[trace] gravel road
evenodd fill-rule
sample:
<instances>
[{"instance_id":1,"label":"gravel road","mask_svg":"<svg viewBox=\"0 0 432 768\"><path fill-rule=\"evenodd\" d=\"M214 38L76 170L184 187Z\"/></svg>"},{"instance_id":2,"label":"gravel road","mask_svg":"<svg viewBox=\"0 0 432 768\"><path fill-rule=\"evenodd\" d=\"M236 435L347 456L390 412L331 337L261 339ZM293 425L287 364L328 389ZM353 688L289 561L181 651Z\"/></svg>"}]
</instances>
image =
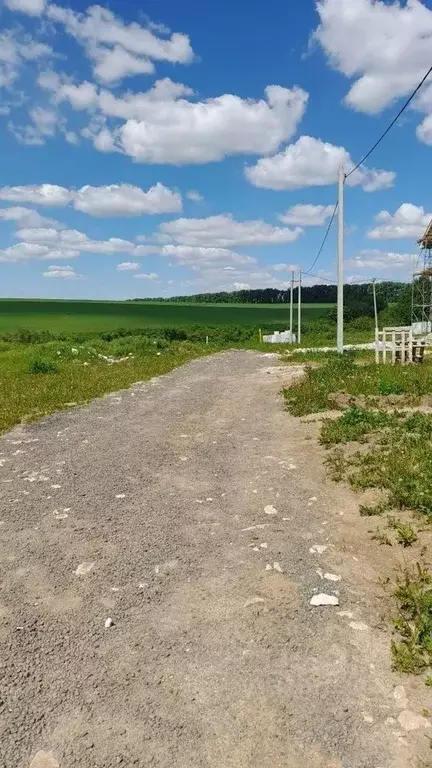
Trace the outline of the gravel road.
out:
<instances>
[{"instance_id":1,"label":"gravel road","mask_svg":"<svg viewBox=\"0 0 432 768\"><path fill-rule=\"evenodd\" d=\"M0 556L2 575L0 598L0 765L5 768L147 768L415 768L429 755L428 720L421 715L420 687L390 672L388 625L380 620L382 604L377 585L380 563L367 539L351 493L325 479L321 450L313 439L315 425L289 416L284 410L279 388L301 372L278 365L277 357L249 352L229 352L192 362L166 376L13 431L0 439ZM338 599L340 605L310 606L311 597L323 593Z\"/></svg>"}]
</instances>

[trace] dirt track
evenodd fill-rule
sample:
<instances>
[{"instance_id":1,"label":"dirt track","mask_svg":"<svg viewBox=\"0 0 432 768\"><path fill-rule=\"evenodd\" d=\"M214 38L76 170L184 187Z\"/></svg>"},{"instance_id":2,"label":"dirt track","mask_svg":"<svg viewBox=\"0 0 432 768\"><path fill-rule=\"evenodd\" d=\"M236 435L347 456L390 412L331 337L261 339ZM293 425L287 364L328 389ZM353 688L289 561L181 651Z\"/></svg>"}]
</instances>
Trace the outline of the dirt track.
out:
<instances>
[{"instance_id":1,"label":"dirt track","mask_svg":"<svg viewBox=\"0 0 432 768\"><path fill-rule=\"evenodd\" d=\"M277 358L244 352L231 352L196 361L162 378L14 431L0 439L1 541L2 589L0 595L0 766L7 768L111 768L117 765L164 768L418 768L431 754L426 736L428 723L420 714L428 689L390 673L388 626L381 618L380 578L382 551L370 543L350 492L327 481L313 435L316 427L286 415L278 391L298 371L278 368ZM310 598L318 592L339 596L339 606L311 607ZM342 577L339 582L320 578L326 572Z\"/></svg>"}]
</instances>

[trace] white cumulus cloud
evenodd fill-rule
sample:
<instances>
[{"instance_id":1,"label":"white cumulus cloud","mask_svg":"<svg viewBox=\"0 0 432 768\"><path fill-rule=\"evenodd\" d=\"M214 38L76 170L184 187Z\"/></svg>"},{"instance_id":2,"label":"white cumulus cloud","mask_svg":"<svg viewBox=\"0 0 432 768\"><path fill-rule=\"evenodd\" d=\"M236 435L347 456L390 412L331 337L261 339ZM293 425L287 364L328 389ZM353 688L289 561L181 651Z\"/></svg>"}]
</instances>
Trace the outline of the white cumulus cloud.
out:
<instances>
[{"instance_id":1,"label":"white cumulus cloud","mask_svg":"<svg viewBox=\"0 0 432 768\"><path fill-rule=\"evenodd\" d=\"M87 56L93 63L95 76L105 82L111 83L133 75L154 73L154 60L186 64L193 61L194 55L188 35L176 32L172 34L167 28L149 22L145 27L136 22L126 22L111 11L99 5L92 5L83 13L42 0L5 0L5 4L10 10L17 11L33 16L45 15L49 22L62 26L67 33L83 46Z\"/></svg>"},{"instance_id":2,"label":"white cumulus cloud","mask_svg":"<svg viewBox=\"0 0 432 768\"><path fill-rule=\"evenodd\" d=\"M126 22L111 11L98 5L89 6L84 14L52 3L46 6L46 14L50 21L63 26L66 32L83 45L87 56L93 63L95 77L110 84L132 75L154 73L154 61L162 61L186 64L191 62L194 56L189 37L185 34L175 32L171 34L168 30L152 25L143 26L135 22Z\"/></svg>"},{"instance_id":3,"label":"white cumulus cloud","mask_svg":"<svg viewBox=\"0 0 432 768\"><path fill-rule=\"evenodd\" d=\"M139 269L140 268L140 264L136 262L122 262L117 265L117 271L135 271Z\"/></svg>"},{"instance_id":4,"label":"white cumulus cloud","mask_svg":"<svg viewBox=\"0 0 432 768\"><path fill-rule=\"evenodd\" d=\"M30 62L37 62L37 60L53 56L53 51L50 46L43 43L37 42L28 34L22 34L20 29L6 30L0 34L0 88L11 89L24 66Z\"/></svg>"},{"instance_id":5,"label":"white cumulus cloud","mask_svg":"<svg viewBox=\"0 0 432 768\"><path fill-rule=\"evenodd\" d=\"M284 214L279 215L279 219L282 223L290 225L297 225L302 227L307 226L316 226L323 225L333 212L334 206L329 204L329 206L308 204L297 204L288 209Z\"/></svg>"},{"instance_id":6,"label":"white cumulus cloud","mask_svg":"<svg viewBox=\"0 0 432 768\"><path fill-rule=\"evenodd\" d=\"M200 101L184 98L193 95L190 88L167 78L158 81L146 92L128 93L118 97L106 89L98 89L93 83L85 82L74 85L48 71L38 80L44 88L51 90L57 103L68 101L75 110L90 110L105 117L126 121L111 129L101 128L102 139L90 129L88 136L101 151L120 151L140 162L174 164L197 164L223 160L226 156L238 154L266 154L276 151L282 142L289 140L295 132L304 114L309 94L299 88L290 89L275 85L266 86L264 99L244 99L231 93Z\"/></svg>"},{"instance_id":7,"label":"white cumulus cloud","mask_svg":"<svg viewBox=\"0 0 432 768\"><path fill-rule=\"evenodd\" d=\"M295 143L287 146L284 150L273 156L262 158L254 165L246 168L245 173L250 183L258 187L268 188L277 190L329 185L336 183L339 167L343 166L346 173L355 165L345 148L308 136L301 136ZM346 181L350 185L361 185L365 191L371 192L392 186L395 178L395 173L361 167Z\"/></svg>"},{"instance_id":8,"label":"white cumulus cloud","mask_svg":"<svg viewBox=\"0 0 432 768\"><path fill-rule=\"evenodd\" d=\"M153 273L138 273L134 275L134 278L150 280L155 280L158 278L158 274L151 272Z\"/></svg>"},{"instance_id":9,"label":"white cumulus cloud","mask_svg":"<svg viewBox=\"0 0 432 768\"><path fill-rule=\"evenodd\" d=\"M128 184L116 184L96 187L88 185L76 190L49 184L33 185L0 188L0 200L58 207L66 206L71 203L75 209L93 216L136 216L146 214L168 213L182 211L182 199L180 193L176 192L158 183L146 191L139 187Z\"/></svg>"},{"instance_id":10,"label":"white cumulus cloud","mask_svg":"<svg viewBox=\"0 0 432 768\"><path fill-rule=\"evenodd\" d=\"M180 194L171 190L159 183L158 183L147 191L129 184L122 184L97 187L86 185L75 193L73 204L76 209L93 216L135 216L146 214L177 212L182 210L182 199Z\"/></svg>"},{"instance_id":11,"label":"white cumulus cloud","mask_svg":"<svg viewBox=\"0 0 432 768\"><path fill-rule=\"evenodd\" d=\"M204 218L182 218L161 224L160 231L163 239L168 238L179 244L194 246L200 246L226 248L242 245L278 244L292 242L299 238L302 232L301 228L291 229L284 227L274 226L261 220L236 221L230 213Z\"/></svg>"},{"instance_id":12,"label":"white cumulus cloud","mask_svg":"<svg viewBox=\"0 0 432 768\"><path fill-rule=\"evenodd\" d=\"M42 14L45 9L46 4L46 0L4 0L6 7L13 11L19 11L29 15L37 16Z\"/></svg>"},{"instance_id":13,"label":"white cumulus cloud","mask_svg":"<svg viewBox=\"0 0 432 768\"><path fill-rule=\"evenodd\" d=\"M432 218L432 213L424 211L423 206L419 206L409 203L403 203L393 214L386 210L381 211L375 218L377 226L367 232L368 237L372 239L382 240L391 239L411 239L416 240L422 235Z\"/></svg>"},{"instance_id":14,"label":"white cumulus cloud","mask_svg":"<svg viewBox=\"0 0 432 768\"><path fill-rule=\"evenodd\" d=\"M99 253L103 254L128 253L132 253L137 250L137 246L130 241L119 238L112 237L105 240L92 240L85 234L76 230L58 230L47 228L29 228L17 230L16 236L25 243L41 244L62 249L73 249L78 252Z\"/></svg>"},{"instance_id":15,"label":"white cumulus cloud","mask_svg":"<svg viewBox=\"0 0 432 768\"><path fill-rule=\"evenodd\" d=\"M355 109L371 114L378 113L399 97L407 95L421 79L431 65L432 21L432 10L418 0L409 0L405 3L373 0L319 0L316 7L320 17L320 23L313 36L326 53L332 66L348 77L355 80L346 97L347 104Z\"/></svg>"},{"instance_id":16,"label":"white cumulus cloud","mask_svg":"<svg viewBox=\"0 0 432 768\"><path fill-rule=\"evenodd\" d=\"M71 279L76 279L82 276L76 273L74 267L70 266L66 266L50 265L44 273L43 271L43 277L46 278Z\"/></svg>"},{"instance_id":17,"label":"white cumulus cloud","mask_svg":"<svg viewBox=\"0 0 432 768\"><path fill-rule=\"evenodd\" d=\"M98 5L90 6L85 13L79 13L67 8L50 4L47 9L48 16L53 21L64 25L68 33L77 39L92 44L102 44L108 46L118 45L139 56L146 56L151 59L176 63L187 63L193 60L193 54L188 35L173 32L170 38L158 37L152 29L146 28L135 22L128 23L124 21L109 10Z\"/></svg>"},{"instance_id":18,"label":"white cumulus cloud","mask_svg":"<svg viewBox=\"0 0 432 768\"><path fill-rule=\"evenodd\" d=\"M200 203L204 201L204 197L197 191L193 190L189 190L186 194L187 199L191 200L189 201Z\"/></svg>"},{"instance_id":19,"label":"white cumulus cloud","mask_svg":"<svg viewBox=\"0 0 432 768\"><path fill-rule=\"evenodd\" d=\"M0 187L0 199L12 202L29 203L54 207L62 207L68 204L71 199L71 192L64 187L50 184L42 184L38 185L33 185L5 187Z\"/></svg>"},{"instance_id":20,"label":"white cumulus cloud","mask_svg":"<svg viewBox=\"0 0 432 768\"><path fill-rule=\"evenodd\" d=\"M0 249L0 262L13 262L35 260L57 260L65 259L69 260L79 255L79 251L53 248L49 246L36 243L21 242L4 249Z\"/></svg>"},{"instance_id":21,"label":"white cumulus cloud","mask_svg":"<svg viewBox=\"0 0 432 768\"><path fill-rule=\"evenodd\" d=\"M415 257L414 253L401 253L376 249L367 249L362 251L352 259L346 260L346 266L357 269L365 269L377 271L383 271L397 269L408 270L412 270Z\"/></svg>"},{"instance_id":22,"label":"white cumulus cloud","mask_svg":"<svg viewBox=\"0 0 432 768\"><path fill-rule=\"evenodd\" d=\"M20 206L13 206L15 207L0 208L0 219L7 221L14 221L21 227L31 227L29 228L46 227L61 228L61 224L53 219L42 216L36 211L31 209Z\"/></svg>"},{"instance_id":23,"label":"white cumulus cloud","mask_svg":"<svg viewBox=\"0 0 432 768\"><path fill-rule=\"evenodd\" d=\"M158 249L160 254L170 258L173 263L199 270L210 267L223 267L241 265L248 265L256 263L256 259L247 255L237 253L225 248L173 245L163 245Z\"/></svg>"},{"instance_id":24,"label":"white cumulus cloud","mask_svg":"<svg viewBox=\"0 0 432 768\"><path fill-rule=\"evenodd\" d=\"M112 49L108 49L103 47L95 47L91 49L92 57L95 63L94 70L95 77L105 83L111 83L116 82L126 77L141 74L149 74L153 73L155 68L153 63L149 58L135 56L121 47L117 45Z\"/></svg>"}]
</instances>

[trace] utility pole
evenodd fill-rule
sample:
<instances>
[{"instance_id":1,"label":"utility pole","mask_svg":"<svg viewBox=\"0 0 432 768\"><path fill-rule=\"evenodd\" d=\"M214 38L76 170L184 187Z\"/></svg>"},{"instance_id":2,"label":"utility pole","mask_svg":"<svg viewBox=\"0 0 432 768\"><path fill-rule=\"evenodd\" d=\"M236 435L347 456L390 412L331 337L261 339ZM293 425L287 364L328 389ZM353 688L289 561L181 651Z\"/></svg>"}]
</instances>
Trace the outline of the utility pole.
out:
<instances>
[{"instance_id":1,"label":"utility pole","mask_svg":"<svg viewBox=\"0 0 432 768\"><path fill-rule=\"evenodd\" d=\"M373 299L374 309L375 324L375 328L376 334L378 331L378 313L377 308L376 287L376 278L372 278Z\"/></svg>"},{"instance_id":2,"label":"utility pole","mask_svg":"<svg viewBox=\"0 0 432 768\"><path fill-rule=\"evenodd\" d=\"M338 183L338 232L337 267L337 352L343 355L343 320L344 300L343 296L344 274L343 264L344 260L344 189L345 175L342 166L339 168Z\"/></svg>"},{"instance_id":3,"label":"utility pole","mask_svg":"<svg viewBox=\"0 0 432 768\"><path fill-rule=\"evenodd\" d=\"M290 327L291 341L292 343L293 325L293 304L294 282L294 271L292 271L291 274L290 298Z\"/></svg>"},{"instance_id":4,"label":"utility pole","mask_svg":"<svg viewBox=\"0 0 432 768\"><path fill-rule=\"evenodd\" d=\"M300 269L299 274L298 297L298 333L297 342L300 343L301 341L301 299L302 277L302 273Z\"/></svg>"}]
</instances>

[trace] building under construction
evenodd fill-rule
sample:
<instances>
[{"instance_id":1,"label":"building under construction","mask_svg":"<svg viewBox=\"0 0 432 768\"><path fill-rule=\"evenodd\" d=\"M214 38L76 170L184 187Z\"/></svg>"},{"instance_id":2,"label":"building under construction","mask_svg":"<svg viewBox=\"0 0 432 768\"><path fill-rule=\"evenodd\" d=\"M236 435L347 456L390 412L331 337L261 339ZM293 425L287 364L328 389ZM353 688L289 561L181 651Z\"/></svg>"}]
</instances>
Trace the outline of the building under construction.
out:
<instances>
[{"instance_id":1,"label":"building under construction","mask_svg":"<svg viewBox=\"0 0 432 768\"><path fill-rule=\"evenodd\" d=\"M419 255L413 276L412 289L412 324L413 332L417 335L430 334L432 331L432 220L428 226L423 236L419 239L418 243L420 247Z\"/></svg>"}]
</instances>

